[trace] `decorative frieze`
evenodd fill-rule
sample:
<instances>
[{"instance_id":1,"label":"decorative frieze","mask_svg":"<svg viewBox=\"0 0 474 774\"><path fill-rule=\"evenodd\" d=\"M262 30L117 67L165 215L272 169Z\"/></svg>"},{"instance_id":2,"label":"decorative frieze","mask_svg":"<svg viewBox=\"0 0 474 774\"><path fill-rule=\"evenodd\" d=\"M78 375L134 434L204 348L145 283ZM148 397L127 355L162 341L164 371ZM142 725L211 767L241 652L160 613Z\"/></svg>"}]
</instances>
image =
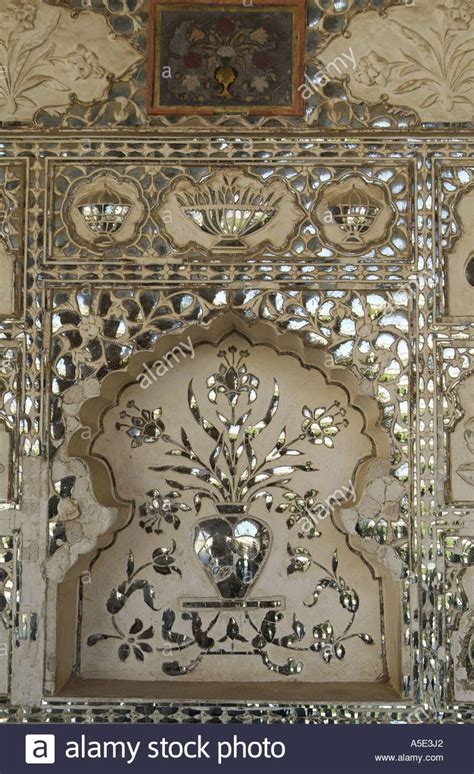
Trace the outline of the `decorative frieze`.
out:
<instances>
[{"instance_id":1,"label":"decorative frieze","mask_svg":"<svg viewBox=\"0 0 474 774\"><path fill-rule=\"evenodd\" d=\"M328 264L348 263L355 261L409 264L413 261L414 207L409 194L414 169L410 162L385 160L374 163L347 163L339 159L325 159L324 164L313 164L302 158L291 166L278 162L237 164L231 167L219 164L191 164L170 158L166 164L143 159L130 163L116 158L113 169L92 160L54 161L49 164L49 203L51 214L50 241L46 248L45 261L76 262L79 255L91 261L145 261L150 264L173 262L183 258L232 263L260 260L313 261ZM105 235L91 231L92 209L98 196L102 206L119 207L121 222Z\"/></svg>"}]
</instances>

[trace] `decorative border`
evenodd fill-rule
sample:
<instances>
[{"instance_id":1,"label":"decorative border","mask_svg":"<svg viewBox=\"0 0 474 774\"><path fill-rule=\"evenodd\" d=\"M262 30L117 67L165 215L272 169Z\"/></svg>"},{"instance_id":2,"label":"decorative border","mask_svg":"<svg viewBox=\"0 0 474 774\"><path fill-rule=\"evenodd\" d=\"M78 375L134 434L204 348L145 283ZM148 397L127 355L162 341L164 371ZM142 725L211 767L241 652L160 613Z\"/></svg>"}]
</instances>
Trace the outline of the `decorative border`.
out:
<instances>
[{"instance_id":1,"label":"decorative border","mask_svg":"<svg viewBox=\"0 0 474 774\"><path fill-rule=\"evenodd\" d=\"M474 565L474 522L463 527L463 525L440 528L438 534L440 549L441 596L442 605L438 639L440 646L445 652L445 662L440 675L441 681L446 680L443 690L446 696L455 702L457 698L457 687L456 674L458 669L465 669L468 674L468 663L462 664L463 657L470 658L468 653L453 654L453 637L459 630L459 625L462 617L468 613L466 590L464 586L464 576L467 570ZM474 679L466 679L465 689L474 695ZM470 611L470 616L474 618L474 611Z\"/></svg>"},{"instance_id":2,"label":"decorative border","mask_svg":"<svg viewBox=\"0 0 474 774\"><path fill-rule=\"evenodd\" d=\"M348 253L344 255L325 240L317 224L317 206L323 187L331 183L336 184L350 168L369 181L378 181L377 175L386 176L390 170L394 170L393 177L404 176L407 194L414 188L416 171L413 159L403 160L384 157L362 160L357 157L342 158L325 156L323 161L310 158L300 151L287 166L279 158L267 158L263 166L256 158L242 160L239 170L255 174L273 168L277 179L297 165L310 176L312 166L320 171L323 164L331 178L320 183L314 201L304 207L299 198L312 196L309 189L301 193L291 187L291 180L283 178L301 210L301 228L313 227L320 244L317 252L310 247L311 239L306 237L309 244L305 249L301 248L301 233L296 234L292 245L280 250L269 247L266 241L236 257L230 258L224 254L211 255L206 249L193 243L182 249L176 249L166 235L156 228L159 202L180 175L186 174L201 177L204 169L216 172L229 165L213 159L186 160L178 153L171 153L164 162L137 155L132 161L124 160L122 156L109 156L102 162L95 156L76 156L66 159L47 158L45 168L48 190L44 206L44 219L49 233L44 245L44 264L76 265L80 257L81 263L105 265L126 265L129 277L130 265L135 263L141 274L149 267L150 279L156 276L157 266L172 273L181 263L192 264L197 271L203 266L205 271L215 271L217 276L228 269L233 273L243 266L250 272L258 264L276 268L283 263L301 267L306 273L312 263L317 273L329 270L344 275L352 272L359 280L361 267L373 274L375 265L392 276L396 266L400 272L415 266L415 246L417 242L417 202L404 193L390 199L390 204L396 216L383 242L374 247L370 244L356 255ZM163 246L163 256L150 251L123 249L120 258L106 258L90 250L76 248L73 256L67 258L57 255L54 247L55 221L61 219L62 205L56 203L56 183L60 170L80 165L97 171L111 167L125 175L125 169L142 165L159 173L160 167L171 169L175 173L170 179L169 186L156 191L156 200L148 200L156 186L151 183L151 190L142 194L150 209L142 228L147 227L148 239L154 232ZM393 254L398 248L389 240L397 228L397 237L404 239L406 246L395 255L388 256L383 253L388 247Z\"/></svg>"},{"instance_id":3,"label":"decorative border","mask_svg":"<svg viewBox=\"0 0 474 774\"><path fill-rule=\"evenodd\" d=\"M459 403L457 391L461 383L470 376L474 375L474 340L467 340L463 342L447 342L443 340L437 340L437 358L439 362L439 391L447 403L444 407L441 401L438 407L438 421L442 430L443 443L439 446L437 463L439 471L443 469L443 460L446 460L446 477L443 488L440 481L440 488L443 492L442 506L458 507L470 509L474 509L474 491L472 501L462 501L454 500L451 493L451 477L452 473L449 454L450 448L450 435L456 426L464 417L464 412L462 407Z\"/></svg>"},{"instance_id":4,"label":"decorative border","mask_svg":"<svg viewBox=\"0 0 474 774\"><path fill-rule=\"evenodd\" d=\"M9 494L8 501L2 504L4 508L18 503L19 499L21 480L20 457L20 429L22 372L18 349L0 341L0 421L11 435L11 443L9 475Z\"/></svg>"},{"instance_id":5,"label":"decorative border","mask_svg":"<svg viewBox=\"0 0 474 774\"><path fill-rule=\"evenodd\" d=\"M461 225L457 219L458 206L463 198L474 189L474 158L456 159L445 157L433 159L433 197L432 202L433 244L439 246L439 262L437 268L440 279L437 289L437 299L436 310L437 320L453 324L461 324L463 318L459 316L447 316L449 286L447 264L447 257L463 234ZM469 322L474 322L474 309L472 315Z\"/></svg>"},{"instance_id":6,"label":"decorative border","mask_svg":"<svg viewBox=\"0 0 474 774\"><path fill-rule=\"evenodd\" d=\"M12 534L0 535L0 569L5 575L1 581L0 596L4 597L4 586L7 581L10 587L9 593L10 601L6 605L0 617L0 626L7 628L9 635L7 639L7 645L9 649L7 671L8 679L7 698L11 689L12 648L16 640L18 632L18 621L20 590L20 545L21 541L19 531L15 530Z\"/></svg>"},{"instance_id":7,"label":"decorative border","mask_svg":"<svg viewBox=\"0 0 474 774\"><path fill-rule=\"evenodd\" d=\"M10 191L13 183L20 191L20 195L16 200L18 204L12 214L10 225L14 227L11 239L11 247L7 245L7 252L13 256L14 306L10 315L3 315L0 319L6 320L19 318L23 313L24 274L26 262L25 258L26 246L25 242L26 226L28 216L27 205L27 192L29 184L29 163L27 159L18 159L13 162L1 159L0 164L0 191L6 185Z\"/></svg>"}]
</instances>

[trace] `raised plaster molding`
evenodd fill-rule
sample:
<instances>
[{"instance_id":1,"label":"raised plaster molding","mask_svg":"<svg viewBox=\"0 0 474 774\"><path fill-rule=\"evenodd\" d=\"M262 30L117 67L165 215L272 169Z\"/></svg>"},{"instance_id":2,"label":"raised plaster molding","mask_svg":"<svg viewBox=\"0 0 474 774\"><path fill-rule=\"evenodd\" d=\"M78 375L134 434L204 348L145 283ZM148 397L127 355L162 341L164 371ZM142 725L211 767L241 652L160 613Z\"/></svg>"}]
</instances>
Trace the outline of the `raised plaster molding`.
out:
<instances>
[{"instance_id":1,"label":"raised plaster molding","mask_svg":"<svg viewBox=\"0 0 474 774\"><path fill-rule=\"evenodd\" d=\"M474 100L474 62L471 44L474 24L474 9L470 3L454 0L417 0L412 3L404 3L378 11L372 10L356 14L349 22L343 33L333 38L322 52L317 52L318 59L330 75L344 80L354 101L408 109L423 121L452 123L472 120ZM347 67L344 63L349 47L356 66Z\"/></svg>"},{"instance_id":2,"label":"raised plaster molding","mask_svg":"<svg viewBox=\"0 0 474 774\"><path fill-rule=\"evenodd\" d=\"M113 34L105 16L91 11L73 12L61 7L49 5L39 0L0 0L0 72L5 73L0 80L0 106L2 121L30 121L40 109L54 115L65 112L74 99L89 105L106 98L112 81L120 79L144 58L123 38Z\"/></svg>"},{"instance_id":3,"label":"raised plaster molding","mask_svg":"<svg viewBox=\"0 0 474 774\"><path fill-rule=\"evenodd\" d=\"M161 196L155 211L157 220L165 235L176 249L183 250L203 248L216 254L220 252L232 253L238 256L239 251L261 250L267 245L278 251L283 250L294 236L295 230L305 215L284 178L274 176L266 182L251 174L243 174L234 168L223 168L207 174L197 181L193 177L182 175L177 177ZM197 224L202 221L202 227Z\"/></svg>"}]
</instances>

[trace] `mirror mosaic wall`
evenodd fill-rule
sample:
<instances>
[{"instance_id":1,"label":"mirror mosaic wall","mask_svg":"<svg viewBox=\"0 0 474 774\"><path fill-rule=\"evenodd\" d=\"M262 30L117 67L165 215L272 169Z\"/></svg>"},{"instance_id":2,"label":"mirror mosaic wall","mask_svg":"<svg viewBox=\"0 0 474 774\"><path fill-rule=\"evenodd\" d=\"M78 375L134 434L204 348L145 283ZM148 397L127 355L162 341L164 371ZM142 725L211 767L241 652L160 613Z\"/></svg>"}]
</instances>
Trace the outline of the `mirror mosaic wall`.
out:
<instances>
[{"instance_id":1,"label":"mirror mosaic wall","mask_svg":"<svg viewBox=\"0 0 474 774\"><path fill-rule=\"evenodd\" d=\"M283 0L244 5L134 0L0 0L0 718L5 721L392 722L467 722L474 693L473 577L474 535L474 308L473 195L474 9L469 1Z\"/></svg>"}]
</instances>

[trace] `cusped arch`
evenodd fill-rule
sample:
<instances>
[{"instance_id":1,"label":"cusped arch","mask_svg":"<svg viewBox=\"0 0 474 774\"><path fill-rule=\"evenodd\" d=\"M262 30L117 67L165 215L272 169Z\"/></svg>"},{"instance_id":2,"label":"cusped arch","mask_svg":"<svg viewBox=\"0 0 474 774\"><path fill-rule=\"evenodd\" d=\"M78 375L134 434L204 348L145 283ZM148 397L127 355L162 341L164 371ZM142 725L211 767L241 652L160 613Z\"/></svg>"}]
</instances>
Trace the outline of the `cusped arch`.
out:
<instances>
[{"instance_id":1,"label":"cusped arch","mask_svg":"<svg viewBox=\"0 0 474 774\"><path fill-rule=\"evenodd\" d=\"M387 634L396 632L399 590L383 566L365 556L363 540L344 531L340 510L357 502L366 483L367 471L375 458L388 459L390 443L380 426L377 402L359 393L357 379L346 369L329 367L324 350L306 348L298 335L279 333L263 322L250 326L234 313L217 319L206 331L193 326L163 338L153 352L141 352L133 357L126 372L110 373L97 396L85 402L80 412L81 426L69 443L69 452L87 463L95 497L102 506L118 509L113 528L98 538L97 546L70 571L58 595L58 616L86 567L93 581L80 587L78 650L74 656L75 690L105 680L112 690L150 692L150 681L173 696L194 689L197 697L228 695L235 677L234 644L246 642L251 651L241 684L242 698L250 695L243 684L262 682L270 692L275 681L299 682L300 697L317 696L319 690L350 691L393 691L399 682L398 647ZM223 631L199 630L197 622L217 612ZM112 629L106 631L96 599L98 590L108 587L102 610L112 617ZM121 619L132 595L137 601L130 628ZM357 652L353 683L345 657L349 645ZM121 663L133 664L133 681L120 677ZM222 685L206 688L217 662ZM121 580L113 569L124 556L129 557ZM391 599L391 622L381 601L387 594ZM179 643L185 643L191 658L182 662ZM178 645L166 661L163 643ZM107 646L122 638L111 661ZM225 644L214 654L215 642L233 643L228 655ZM335 599L338 605L337 624L330 621ZM148 643L159 629L161 646ZM352 630L357 616L366 627ZM137 578L136 566L146 569L144 578ZM152 649L154 665L143 664ZM310 659L317 654L327 671ZM355 590L353 579L361 581L363 591ZM145 627L145 616L151 615L155 622ZM158 592L149 575L160 580ZM269 638L264 632L282 629ZM318 606L316 618L307 612ZM151 549L148 565L143 557Z\"/></svg>"}]
</instances>

